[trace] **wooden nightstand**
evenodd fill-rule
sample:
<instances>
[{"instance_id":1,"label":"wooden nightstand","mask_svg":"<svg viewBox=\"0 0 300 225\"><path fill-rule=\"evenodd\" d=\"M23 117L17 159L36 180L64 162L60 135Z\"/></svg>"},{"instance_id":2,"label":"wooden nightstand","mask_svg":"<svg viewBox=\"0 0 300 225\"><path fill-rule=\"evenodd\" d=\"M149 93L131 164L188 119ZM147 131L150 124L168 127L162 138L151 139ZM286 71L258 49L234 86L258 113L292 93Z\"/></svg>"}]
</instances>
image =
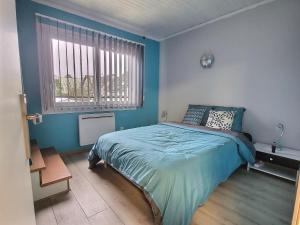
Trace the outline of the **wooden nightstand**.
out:
<instances>
[{"instance_id":1,"label":"wooden nightstand","mask_svg":"<svg viewBox=\"0 0 300 225\"><path fill-rule=\"evenodd\" d=\"M266 173L272 175L291 181L296 182L297 178L297 174L299 169L300 159L300 151L288 148L282 148L282 150L276 150L275 154L271 150L271 145L260 143L255 143L254 146L256 150L256 161L263 161L263 165L258 166L248 164L247 168L248 170L252 169Z\"/></svg>"}]
</instances>

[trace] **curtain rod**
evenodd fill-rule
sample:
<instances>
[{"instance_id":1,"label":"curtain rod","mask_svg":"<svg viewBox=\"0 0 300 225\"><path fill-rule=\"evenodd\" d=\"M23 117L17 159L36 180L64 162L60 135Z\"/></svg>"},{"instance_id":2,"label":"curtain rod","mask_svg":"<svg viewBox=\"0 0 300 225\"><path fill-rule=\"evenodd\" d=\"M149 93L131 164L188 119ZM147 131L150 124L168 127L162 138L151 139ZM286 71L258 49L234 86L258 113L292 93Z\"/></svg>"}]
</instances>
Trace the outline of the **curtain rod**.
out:
<instances>
[{"instance_id":1,"label":"curtain rod","mask_svg":"<svg viewBox=\"0 0 300 225\"><path fill-rule=\"evenodd\" d=\"M125 38L120 37L115 35L113 35L97 30L86 27L62 20L52 17L44 15L39 13L35 13L35 15L40 17L48 19L53 21L62 23L75 27L87 30L109 36L113 38L115 38L132 43L144 46L146 45L143 43L138 42L129 40Z\"/></svg>"}]
</instances>

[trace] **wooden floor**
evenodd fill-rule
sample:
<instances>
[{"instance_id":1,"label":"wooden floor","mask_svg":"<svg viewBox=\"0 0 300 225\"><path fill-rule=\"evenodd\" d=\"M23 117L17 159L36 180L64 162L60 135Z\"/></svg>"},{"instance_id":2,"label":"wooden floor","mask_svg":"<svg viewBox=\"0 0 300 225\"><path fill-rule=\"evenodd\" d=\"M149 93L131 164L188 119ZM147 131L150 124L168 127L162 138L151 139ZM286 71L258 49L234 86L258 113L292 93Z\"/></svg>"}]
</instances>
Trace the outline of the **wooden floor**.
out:
<instances>
[{"instance_id":1,"label":"wooden floor","mask_svg":"<svg viewBox=\"0 0 300 225\"><path fill-rule=\"evenodd\" d=\"M83 153L65 157L68 168L71 172L73 177L70 181L71 191L67 194L59 195L55 197L41 201L35 204L37 225L153 225L153 220L150 208L140 191L116 172L110 168L105 168L101 165L93 170L88 170L87 154ZM210 197L207 203L196 211L191 224L196 225L286 225L290 224L292 213L294 197L294 185L270 176L254 172L247 173L244 169L240 169L232 175L228 181L220 185Z\"/></svg>"}]
</instances>

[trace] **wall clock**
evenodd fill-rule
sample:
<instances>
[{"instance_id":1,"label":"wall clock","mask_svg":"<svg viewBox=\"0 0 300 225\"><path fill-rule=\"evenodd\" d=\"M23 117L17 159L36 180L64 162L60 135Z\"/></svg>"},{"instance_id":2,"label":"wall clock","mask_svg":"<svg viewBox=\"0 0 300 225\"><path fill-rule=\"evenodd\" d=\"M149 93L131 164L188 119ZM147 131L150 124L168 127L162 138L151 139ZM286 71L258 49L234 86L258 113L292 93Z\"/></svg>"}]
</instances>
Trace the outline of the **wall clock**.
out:
<instances>
[{"instance_id":1,"label":"wall clock","mask_svg":"<svg viewBox=\"0 0 300 225\"><path fill-rule=\"evenodd\" d=\"M203 54L200 59L200 63L202 67L203 68L211 68L214 62L214 55L212 54Z\"/></svg>"}]
</instances>

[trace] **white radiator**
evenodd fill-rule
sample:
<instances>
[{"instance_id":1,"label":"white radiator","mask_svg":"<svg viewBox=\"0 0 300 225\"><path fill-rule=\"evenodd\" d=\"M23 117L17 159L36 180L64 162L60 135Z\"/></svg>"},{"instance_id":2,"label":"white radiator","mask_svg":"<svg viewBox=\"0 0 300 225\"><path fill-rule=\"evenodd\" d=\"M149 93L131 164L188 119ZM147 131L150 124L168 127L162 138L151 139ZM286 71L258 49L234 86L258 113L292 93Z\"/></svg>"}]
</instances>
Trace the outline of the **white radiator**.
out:
<instances>
[{"instance_id":1,"label":"white radiator","mask_svg":"<svg viewBox=\"0 0 300 225\"><path fill-rule=\"evenodd\" d=\"M102 113L98 114L90 114L80 115L78 116L79 124L79 136L80 146L88 145L93 144L97 141L98 137L106 133L110 132L115 131L115 120L114 113Z\"/></svg>"}]
</instances>

